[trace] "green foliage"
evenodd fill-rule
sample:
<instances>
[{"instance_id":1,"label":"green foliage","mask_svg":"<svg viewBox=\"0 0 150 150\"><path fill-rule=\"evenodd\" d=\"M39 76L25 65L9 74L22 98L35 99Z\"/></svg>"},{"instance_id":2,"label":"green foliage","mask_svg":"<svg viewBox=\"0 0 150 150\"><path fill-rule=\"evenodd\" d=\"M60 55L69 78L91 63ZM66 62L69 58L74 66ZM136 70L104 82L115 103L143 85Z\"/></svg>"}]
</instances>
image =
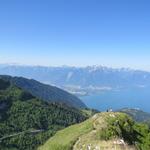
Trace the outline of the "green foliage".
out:
<instances>
[{"instance_id":1,"label":"green foliage","mask_svg":"<svg viewBox=\"0 0 150 150\"><path fill-rule=\"evenodd\" d=\"M51 102L57 102L64 103L64 104L78 108L86 108L85 104L78 98L75 96L63 90L56 87L44 84L37 81L36 80L28 79L21 77L14 77L2 75L0 75L0 78L5 80L6 81L10 81L11 83L12 84L17 86L24 90L29 92L34 96L40 99Z\"/></svg>"},{"instance_id":2,"label":"green foliage","mask_svg":"<svg viewBox=\"0 0 150 150\"><path fill-rule=\"evenodd\" d=\"M138 141L136 141L136 143L137 147L141 150L146 150L150 149L150 130L148 126L149 125L143 124L136 124L135 123L134 128L139 134L138 135Z\"/></svg>"},{"instance_id":3,"label":"green foliage","mask_svg":"<svg viewBox=\"0 0 150 150\"><path fill-rule=\"evenodd\" d=\"M122 109L119 111L127 114L130 116L136 121L142 123L140 122L144 123L142 122L149 124L150 126L150 114L146 112L142 112L144 111L137 109L133 109L126 108Z\"/></svg>"},{"instance_id":4,"label":"green foliage","mask_svg":"<svg viewBox=\"0 0 150 150\"><path fill-rule=\"evenodd\" d=\"M53 135L56 131L66 127L73 124L78 123L86 119L86 117L80 111L80 110L70 107L67 106L63 104L53 103L49 103L36 98L29 93L17 87L10 84L11 85L4 90L0 90L0 149L4 149L2 150L8 149L27 150L32 150L36 149L38 145L42 144L47 139ZM1 84L1 79L0 81L0 86Z\"/></svg>"},{"instance_id":5,"label":"green foliage","mask_svg":"<svg viewBox=\"0 0 150 150\"><path fill-rule=\"evenodd\" d=\"M81 145L89 145L89 143L94 145L95 143L100 145L102 146L103 145L102 141L106 141L109 143L115 139L122 139L128 144L127 146L135 147L139 150L149 150L150 148L150 130L148 126L144 124L140 124L135 122L127 115L123 113L115 113L111 112L109 113L100 113L95 115L91 118L84 122L76 125L71 126L60 131L59 131L42 146L38 149L41 150L69 150L76 146L76 149L81 149ZM76 142L77 140L81 142ZM82 147L84 149L87 147Z\"/></svg>"},{"instance_id":6,"label":"green foliage","mask_svg":"<svg viewBox=\"0 0 150 150\"><path fill-rule=\"evenodd\" d=\"M0 90L4 90L8 88L10 85L11 84L7 81L0 79Z\"/></svg>"},{"instance_id":7,"label":"green foliage","mask_svg":"<svg viewBox=\"0 0 150 150\"><path fill-rule=\"evenodd\" d=\"M25 100L29 100L35 98L33 95L26 91L25 91L21 92L21 93L19 97L19 99L25 101Z\"/></svg>"},{"instance_id":8,"label":"green foliage","mask_svg":"<svg viewBox=\"0 0 150 150\"><path fill-rule=\"evenodd\" d=\"M82 111L83 115L84 115L89 118L90 116L91 118L94 114L99 113L99 111L94 109L86 108L84 109L82 109Z\"/></svg>"},{"instance_id":9,"label":"green foliage","mask_svg":"<svg viewBox=\"0 0 150 150\"><path fill-rule=\"evenodd\" d=\"M100 140L110 140L116 138L120 138L124 139L124 141L130 145L136 145L137 148L141 150L146 150L150 149L150 130L148 125L146 124L142 124L134 122L131 118L124 114L119 114L121 115L117 116L117 120L116 118L109 118L107 121L107 127L103 128L98 134Z\"/></svg>"},{"instance_id":10,"label":"green foliage","mask_svg":"<svg viewBox=\"0 0 150 150\"><path fill-rule=\"evenodd\" d=\"M8 138L1 142L0 146L4 149L4 148L7 149L12 149L12 148L16 150L32 150L37 149L37 146L43 144L48 138L52 136L55 132L51 131L46 131L48 132L44 132L37 134L35 134L23 133L17 136L10 138Z\"/></svg>"},{"instance_id":11,"label":"green foliage","mask_svg":"<svg viewBox=\"0 0 150 150\"><path fill-rule=\"evenodd\" d=\"M80 136L89 132L93 129L92 120L90 119L87 120L79 124L73 125L60 131L59 131L42 146L38 148L40 149L37 150L71 150L73 145Z\"/></svg>"},{"instance_id":12,"label":"green foliage","mask_svg":"<svg viewBox=\"0 0 150 150\"><path fill-rule=\"evenodd\" d=\"M114 117L109 117L107 120L107 127L106 127L101 130L100 131L99 136L101 140L109 140L115 138L122 138L129 144L134 144L135 137L132 135L135 135L136 134L134 130L133 129L134 122L133 121L131 118L124 114L123 114L119 113L121 114L116 114L116 116Z\"/></svg>"}]
</instances>

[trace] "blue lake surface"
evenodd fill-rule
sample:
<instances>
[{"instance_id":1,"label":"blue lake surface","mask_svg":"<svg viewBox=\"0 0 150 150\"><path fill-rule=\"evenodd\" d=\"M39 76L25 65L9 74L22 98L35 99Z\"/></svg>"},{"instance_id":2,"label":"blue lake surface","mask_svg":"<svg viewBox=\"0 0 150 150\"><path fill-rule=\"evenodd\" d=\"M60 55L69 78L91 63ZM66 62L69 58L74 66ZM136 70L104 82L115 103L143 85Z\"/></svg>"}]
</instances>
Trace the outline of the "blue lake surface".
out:
<instances>
[{"instance_id":1,"label":"blue lake surface","mask_svg":"<svg viewBox=\"0 0 150 150\"><path fill-rule=\"evenodd\" d=\"M102 92L98 94L94 94L92 95L80 97L83 101L88 107L97 109L101 111L104 111L111 108L114 110L123 108L127 107L132 108L138 108L144 110L142 111L150 112L150 88L140 88L136 89L132 89L116 91L112 91Z\"/></svg>"}]
</instances>

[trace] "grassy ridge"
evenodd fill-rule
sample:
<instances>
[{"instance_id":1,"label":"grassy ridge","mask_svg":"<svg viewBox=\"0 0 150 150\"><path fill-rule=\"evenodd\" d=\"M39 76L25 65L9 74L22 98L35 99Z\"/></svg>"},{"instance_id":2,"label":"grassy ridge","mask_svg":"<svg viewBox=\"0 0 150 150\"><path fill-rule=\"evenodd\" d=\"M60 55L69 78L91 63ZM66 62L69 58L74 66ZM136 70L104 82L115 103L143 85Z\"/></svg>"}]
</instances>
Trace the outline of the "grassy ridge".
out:
<instances>
[{"instance_id":1,"label":"grassy ridge","mask_svg":"<svg viewBox=\"0 0 150 150\"><path fill-rule=\"evenodd\" d=\"M94 115L93 117L82 123L71 126L60 131L59 131L42 146L37 150L72 150L70 149L76 150L83 149L81 150L86 150L90 146L91 150L96 149L98 147L102 149L107 149L126 150L124 149L133 150L138 149L142 150L146 150L150 149L150 130L147 125L141 124L139 124L135 122L127 115L123 113L111 112L107 112L109 113L103 112L105 113L99 113ZM121 145L116 143L120 143L121 140Z\"/></svg>"},{"instance_id":2,"label":"grassy ridge","mask_svg":"<svg viewBox=\"0 0 150 150\"><path fill-rule=\"evenodd\" d=\"M75 125L69 127L63 130L57 132L56 135L49 140L42 146L37 150L70 150L75 142L77 141L78 137L91 131L93 128L92 120L90 119L82 123Z\"/></svg>"}]
</instances>

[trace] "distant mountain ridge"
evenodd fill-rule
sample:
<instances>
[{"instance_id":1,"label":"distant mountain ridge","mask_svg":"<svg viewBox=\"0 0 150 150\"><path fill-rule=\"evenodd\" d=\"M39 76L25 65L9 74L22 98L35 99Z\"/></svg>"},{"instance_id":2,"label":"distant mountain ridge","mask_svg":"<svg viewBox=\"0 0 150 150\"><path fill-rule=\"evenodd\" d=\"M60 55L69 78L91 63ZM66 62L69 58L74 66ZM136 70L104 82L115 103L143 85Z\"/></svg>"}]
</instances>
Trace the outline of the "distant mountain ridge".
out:
<instances>
[{"instance_id":1,"label":"distant mountain ridge","mask_svg":"<svg viewBox=\"0 0 150 150\"><path fill-rule=\"evenodd\" d=\"M60 67L47 67L37 66L7 65L0 65L0 74L5 74L15 76L22 76L28 78L32 78L41 82L53 85L64 87L68 87L68 86L77 88L81 88L101 89L99 88L106 89L127 88L138 87L136 88L150 87L150 72L121 68L123 69L116 69L105 67L99 66L79 67L66 67L68 66Z\"/></svg>"},{"instance_id":2,"label":"distant mountain ridge","mask_svg":"<svg viewBox=\"0 0 150 150\"><path fill-rule=\"evenodd\" d=\"M56 87L44 84L41 83L37 81L32 79L28 79L21 77L14 77L2 75L0 75L0 78L3 79L7 80L26 91L30 92L30 93L38 98L45 100L45 101L56 102L64 103L70 106L78 108L83 108L87 107L85 105L80 99L73 95L67 92Z\"/></svg>"},{"instance_id":3,"label":"distant mountain ridge","mask_svg":"<svg viewBox=\"0 0 150 150\"><path fill-rule=\"evenodd\" d=\"M132 117L135 121L140 122L144 122L149 124L150 126L150 113L145 112L139 109L124 108L122 109L119 110L119 111L127 114Z\"/></svg>"}]
</instances>

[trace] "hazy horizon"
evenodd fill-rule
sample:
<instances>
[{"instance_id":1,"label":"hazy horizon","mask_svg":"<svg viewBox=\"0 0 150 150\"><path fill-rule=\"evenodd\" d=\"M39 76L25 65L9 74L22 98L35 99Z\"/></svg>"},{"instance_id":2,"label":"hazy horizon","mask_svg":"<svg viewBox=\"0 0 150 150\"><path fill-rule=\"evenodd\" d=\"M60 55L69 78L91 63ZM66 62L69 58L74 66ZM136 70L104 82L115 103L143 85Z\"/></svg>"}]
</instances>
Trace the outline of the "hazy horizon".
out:
<instances>
[{"instance_id":1,"label":"hazy horizon","mask_svg":"<svg viewBox=\"0 0 150 150\"><path fill-rule=\"evenodd\" d=\"M45 0L41 3L39 0L23 1L14 0L9 2L5 1L0 1L0 38L1 42L0 47L0 63L10 63L15 62L20 64L48 66L58 66L62 65L77 66L100 65L117 68L121 68L123 67L150 71L150 43L149 45L150 37L150 32L149 28L150 22L149 16L150 12L149 6L150 2L146 0L142 1L135 1L137 0L129 1L130 0L124 1L116 0L98 1L96 0L92 1L86 0L78 1L80 0L72 1L65 0L63 1L51 1Z\"/></svg>"},{"instance_id":2,"label":"hazy horizon","mask_svg":"<svg viewBox=\"0 0 150 150\"><path fill-rule=\"evenodd\" d=\"M122 66L121 68L121 66L119 67L115 66L117 67L114 66L111 66L99 64L85 65L79 65L81 66L73 65L66 65L68 64L64 65L66 64L58 65L46 65L34 64L30 64L16 63L0 63L0 65L16 66L21 66L19 67L23 66L32 67L72 67L70 68L74 67L79 68L94 67L102 67L106 68L110 69L108 68L115 69L123 69L132 70L136 70L150 72L150 70L148 70L140 68L136 68L126 67Z\"/></svg>"}]
</instances>

